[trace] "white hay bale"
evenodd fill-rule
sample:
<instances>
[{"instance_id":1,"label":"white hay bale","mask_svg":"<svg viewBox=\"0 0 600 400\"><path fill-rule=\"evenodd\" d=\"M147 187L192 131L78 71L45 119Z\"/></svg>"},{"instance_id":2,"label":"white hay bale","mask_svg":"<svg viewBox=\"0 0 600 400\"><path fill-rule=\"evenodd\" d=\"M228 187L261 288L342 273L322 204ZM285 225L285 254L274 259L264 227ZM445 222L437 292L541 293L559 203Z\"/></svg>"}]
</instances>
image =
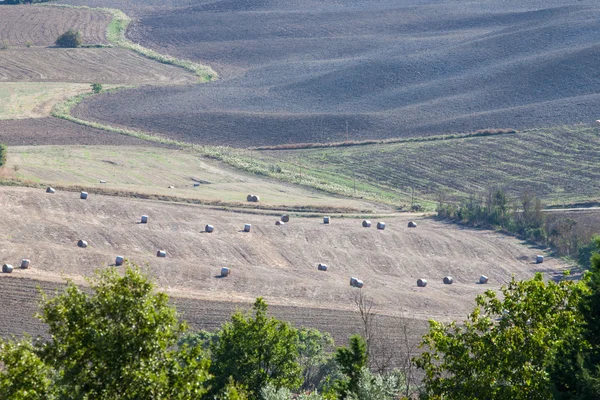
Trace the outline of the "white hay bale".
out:
<instances>
[{"instance_id":1,"label":"white hay bale","mask_svg":"<svg viewBox=\"0 0 600 400\"><path fill-rule=\"evenodd\" d=\"M2 267L2 272L5 273L12 273L13 269L13 266L9 264L4 264Z\"/></svg>"},{"instance_id":2,"label":"white hay bale","mask_svg":"<svg viewBox=\"0 0 600 400\"><path fill-rule=\"evenodd\" d=\"M354 286L356 281L357 281L357 278L353 277L351 277L350 280L350 285L353 286Z\"/></svg>"},{"instance_id":3,"label":"white hay bale","mask_svg":"<svg viewBox=\"0 0 600 400\"><path fill-rule=\"evenodd\" d=\"M170 189L174 189L175 187L171 185L169 185L168 188Z\"/></svg>"},{"instance_id":4,"label":"white hay bale","mask_svg":"<svg viewBox=\"0 0 600 400\"><path fill-rule=\"evenodd\" d=\"M83 248L89 247L88 246L88 245L87 241L81 240L80 239L77 243L77 246Z\"/></svg>"},{"instance_id":5,"label":"white hay bale","mask_svg":"<svg viewBox=\"0 0 600 400\"><path fill-rule=\"evenodd\" d=\"M482 275L479 279L479 283L482 284L487 284L488 282L488 277L484 275Z\"/></svg>"},{"instance_id":6,"label":"white hay bale","mask_svg":"<svg viewBox=\"0 0 600 400\"><path fill-rule=\"evenodd\" d=\"M192 185L195 187L199 187L200 185L200 183L196 182Z\"/></svg>"},{"instance_id":7,"label":"white hay bale","mask_svg":"<svg viewBox=\"0 0 600 400\"><path fill-rule=\"evenodd\" d=\"M537 255L536 258L536 263L539 264L540 264L544 262L544 256L542 255Z\"/></svg>"},{"instance_id":8,"label":"white hay bale","mask_svg":"<svg viewBox=\"0 0 600 400\"><path fill-rule=\"evenodd\" d=\"M368 220L363 220L362 222L362 226L366 228L371 227L371 222Z\"/></svg>"},{"instance_id":9,"label":"white hay bale","mask_svg":"<svg viewBox=\"0 0 600 400\"><path fill-rule=\"evenodd\" d=\"M107 183L106 180L100 180L101 185L102 184L106 184Z\"/></svg>"},{"instance_id":10,"label":"white hay bale","mask_svg":"<svg viewBox=\"0 0 600 400\"><path fill-rule=\"evenodd\" d=\"M162 250L158 250L160 251L157 251L157 257L165 258L167 254L166 255L166 251Z\"/></svg>"},{"instance_id":11,"label":"white hay bale","mask_svg":"<svg viewBox=\"0 0 600 400\"><path fill-rule=\"evenodd\" d=\"M285 222L279 220L275 222L275 225L279 226L281 225L285 225Z\"/></svg>"},{"instance_id":12,"label":"white hay bale","mask_svg":"<svg viewBox=\"0 0 600 400\"><path fill-rule=\"evenodd\" d=\"M408 222L408 227L411 228L416 228L417 226L417 224L415 222L411 221Z\"/></svg>"},{"instance_id":13,"label":"white hay bale","mask_svg":"<svg viewBox=\"0 0 600 400\"><path fill-rule=\"evenodd\" d=\"M248 224L248 223L244 225L244 232L250 232L251 228L251 224Z\"/></svg>"},{"instance_id":14,"label":"white hay bale","mask_svg":"<svg viewBox=\"0 0 600 400\"><path fill-rule=\"evenodd\" d=\"M252 198L253 196L252 194L248 194L247 197L247 202L252 202Z\"/></svg>"},{"instance_id":15,"label":"white hay bale","mask_svg":"<svg viewBox=\"0 0 600 400\"><path fill-rule=\"evenodd\" d=\"M148 221L148 216L146 215L142 215L141 218L141 222L142 224L146 224Z\"/></svg>"},{"instance_id":16,"label":"white hay bale","mask_svg":"<svg viewBox=\"0 0 600 400\"><path fill-rule=\"evenodd\" d=\"M377 229L380 230L384 230L386 225L384 222L378 222L377 225Z\"/></svg>"},{"instance_id":17,"label":"white hay bale","mask_svg":"<svg viewBox=\"0 0 600 400\"><path fill-rule=\"evenodd\" d=\"M361 288L362 288L364 284L362 280L357 279L355 282L354 287Z\"/></svg>"},{"instance_id":18,"label":"white hay bale","mask_svg":"<svg viewBox=\"0 0 600 400\"><path fill-rule=\"evenodd\" d=\"M327 271L328 268L327 265L320 263L318 265L318 270L321 271Z\"/></svg>"},{"instance_id":19,"label":"white hay bale","mask_svg":"<svg viewBox=\"0 0 600 400\"><path fill-rule=\"evenodd\" d=\"M122 265L124 261L124 257L122 256L117 256L115 261L115 265L117 266L121 266Z\"/></svg>"},{"instance_id":20,"label":"white hay bale","mask_svg":"<svg viewBox=\"0 0 600 400\"><path fill-rule=\"evenodd\" d=\"M257 195L253 195L251 201L254 202L258 202L260 201L260 197Z\"/></svg>"},{"instance_id":21,"label":"white hay bale","mask_svg":"<svg viewBox=\"0 0 600 400\"><path fill-rule=\"evenodd\" d=\"M417 282L417 286L420 287L426 287L427 283L427 280L425 279L418 279Z\"/></svg>"},{"instance_id":22,"label":"white hay bale","mask_svg":"<svg viewBox=\"0 0 600 400\"><path fill-rule=\"evenodd\" d=\"M84 191L83 190L80 194L80 199L85 199L83 200L87 199L88 195L88 193Z\"/></svg>"},{"instance_id":23,"label":"white hay bale","mask_svg":"<svg viewBox=\"0 0 600 400\"><path fill-rule=\"evenodd\" d=\"M223 277L227 277L230 273L230 269L228 267L225 267L221 268L221 276Z\"/></svg>"},{"instance_id":24,"label":"white hay bale","mask_svg":"<svg viewBox=\"0 0 600 400\"><path fill-rule=\"evenodd\" d=\"M212 233L214 231L214 227L212 225L208 225L208 223L205 227L205 232L210 233Z\"/></svg>"},{"instance_id":25,"label":"white hay bale","mask_svg":"<svg viewBox=\"0 0 600 400\"><path fill-rule=\"evenodd\" d=\"M21 269L28 269L30 266L30 260L28 259L22 259L21 265Z\"/></svg>"},{"instance_id":26,"label":"white hay bale","mask_svg":"<svg viewBox=\"0 0 600 400\"><path fill-rule=\"evenodd\" d=\"M47 187L46 192L47 193L51 193L51 194L55 193L55 189L51 187Z\"/></svg>"},{"instance_id":27,"label":"white hay bale","mask_svg":"<svg viewBox=\"0 0 600 400\"><path fill-rule=\"evenodd\" d=\"M290 217L288 216L290 215L285 214L281 216L281 221L285 223L289 222Z\"/></svg>"},{"instance_id":28,"label":"white hay bale","mask_svg":"<svg viewBox=\"0 0 600 400\"><path fill-rule=\"evenodd\" d=\"M448 284L448 285L453 283L453 278L451 276L447 276L443 278L443 282L444 284Z\"/></svg>"},{"instance_id":29,"label":"white hay bale","mask_svg":"<svg viewBox=\"0 0 600 400\"><path fill-rule=\"evenodd\" d=\"M324 218L323 216L323 223L325 224L329 224L330 222L330 218L329 216L325 216Z\"/></svg>"}]
</instances>

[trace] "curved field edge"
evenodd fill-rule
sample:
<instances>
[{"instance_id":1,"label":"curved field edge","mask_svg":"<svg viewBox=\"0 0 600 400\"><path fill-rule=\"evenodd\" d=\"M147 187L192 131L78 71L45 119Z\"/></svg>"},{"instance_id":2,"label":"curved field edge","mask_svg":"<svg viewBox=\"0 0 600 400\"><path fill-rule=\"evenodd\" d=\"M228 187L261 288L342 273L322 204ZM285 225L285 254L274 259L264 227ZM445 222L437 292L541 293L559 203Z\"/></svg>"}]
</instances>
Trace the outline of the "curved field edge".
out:
<instances>
[{"instance_id":1,"label":"curved field edge","mask_svg":"<svg viewBox=\"0 0 600 400\"><path fill-rule=\"evenodd\" d=\"M70 111L85 99L94 95L92 92L72 97L61 103L57 104L51 112L52 116L85 126L110 132L134 137L151 142L181 147L202 156L222 162L236 169L257 175L289 183L312 188L328 193L377 202L388 205L397 206L404 205L410 198L410 193L397 192L375 183L368 183L350 179L341 174L323 173L317 170L309 169L292 162L281 162L276 158L261 154L251 150L233 148L221 146L207 146L174 140L140 131L113 126L97 122L84 120L73 116ZM119 87L111 90L125 89L127 87Z\"/></svg>"},{"instance_id":2,"label":"curved field edge","mask_svg":"<svg viewBox=\"0 0 600 400\"><path fill-rule=\"evenodd\" d=\"M107 40L115 46L127 49L150 59L166 64L177 66L185 69L193 73L198 77L200 82L207 82L216 80L220 77L211 67L193 62L189 60L185 60L170 56L161 54L151 49L142 46L127 39L125 33L132 19L119 9L107 8L96 8L84 6L74 6L63 4L46 4L43 6L54 7L71 8L95 10L103 11L112 15L112 19L107 28L106 35Z\"/></svg>"}]
</instances>

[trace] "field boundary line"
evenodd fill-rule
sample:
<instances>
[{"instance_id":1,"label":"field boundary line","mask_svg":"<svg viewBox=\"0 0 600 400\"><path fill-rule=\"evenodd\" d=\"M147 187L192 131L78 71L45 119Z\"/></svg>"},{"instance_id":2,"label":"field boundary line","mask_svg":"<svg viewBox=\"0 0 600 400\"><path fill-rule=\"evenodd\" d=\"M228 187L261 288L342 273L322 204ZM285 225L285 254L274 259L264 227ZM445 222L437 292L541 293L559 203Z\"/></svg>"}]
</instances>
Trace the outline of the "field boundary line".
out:
<instances>
[{"instance_id":1,"label":"field boundary line","mask_svg":"<svg viewBox=\"0 0 600 400\"><path fill-rule=\"evenodd\" d=\"M43 3L42 6L53 7L83 9L102 11L111 15L112 19L107 28L106 33L106 39L114 46L130 50L145 57L158 62L172 65L183 68L193 73L198 77L200 82L209 82L219 79L219 74L209 66L200 64L192 61L161 54L158 52L131 41L125 35L128 26L131 22L131 18L121 10L112 8L80 6L75 6L64 4L55 4Z\"/></svg>"},{"instance_id":2,"label":"field boundary line","mask_svg":"<svg viewBox=\"0 0 600 400\"><path fill-rule=\"evenodd\" d=\"M456 134L436 135L432 136L405 138L375 139L371 139L359 141L349 141L325 143L320 143L316 142L312 143L284 144L280 145L253 147L252 150L266 151L289 150L314 149L326 148L345 147L362 146L388 144L413 143L450 140L462 139L480 137L495 136L517 134L519 131L512 129L486 129L468 133Z\"/></svg>"}]
</instances>

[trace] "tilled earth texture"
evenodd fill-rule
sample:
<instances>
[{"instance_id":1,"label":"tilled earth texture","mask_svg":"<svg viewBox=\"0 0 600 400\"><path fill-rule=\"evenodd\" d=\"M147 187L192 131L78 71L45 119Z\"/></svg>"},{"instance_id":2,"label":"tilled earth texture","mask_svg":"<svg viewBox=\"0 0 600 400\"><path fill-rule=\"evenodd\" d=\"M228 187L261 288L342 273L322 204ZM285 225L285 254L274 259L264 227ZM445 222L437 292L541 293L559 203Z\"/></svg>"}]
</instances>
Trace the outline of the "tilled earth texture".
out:
<instances>
[{"instance_id":1,"label":"tilled earth texture","mask_svg":"<svg viewBox=\"0 0 600 400\"><path fill-rule=\"evenodd\" d=\"M139 18L128 34L131 39L159 51L212 65L223 79L202 86L143 88L99 96L83 103L76 111L77 116L168 134L177 139L202 143L248 146L396 137L467 131L489 128L529 128L598 120L600 76L597 72L600 54L597 41L600 31L600 22L596 17L600 8L596 0L491 0L474 2L463 0L354 0L341 2L330 0L294 0L290 1L236 0L184 2L172 1L161 5L140 1L71 0L75 3L123 7Z\"/></svg>"}]
</instances>

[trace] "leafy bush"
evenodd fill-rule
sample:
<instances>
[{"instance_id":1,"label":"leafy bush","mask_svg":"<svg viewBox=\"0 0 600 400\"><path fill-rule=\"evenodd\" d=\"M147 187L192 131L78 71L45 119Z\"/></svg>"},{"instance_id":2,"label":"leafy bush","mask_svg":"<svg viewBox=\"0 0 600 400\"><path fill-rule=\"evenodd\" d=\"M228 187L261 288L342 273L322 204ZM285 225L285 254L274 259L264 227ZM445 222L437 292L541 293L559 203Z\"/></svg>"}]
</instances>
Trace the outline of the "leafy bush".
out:
<instances>
[{"instance_id":1,"label":"leafy bush","mask_svg":"<svg viewBox=\"0 0 600 400\"><path fill-rule=\"evenodd\" d=\"M70 29L58 37L55 43L57 46L65 48L74 48L79 47L82 43L82 37L81 32L73 30L74 29Z\"/></svg>"},{"instance_id":2,"label":"leafy bush","mask_svg":"<svg viewBox=\"0 0 600 400\"><path fill-rule=\"evenodd\" d=\"M0 167L4 166L6 164L7 160L7 146L3 144L0 143Z\"/></svg>"},{"instance_id":3,"label":"leafy bush","mask_svg":"<svg viewBox=\"0 0 600 400\"><path fill-rule=\"evenodd\" d=\"M91 86L92 92L96 94L100 93L103 89L103 88L102 84L98 83L92 83Z\"/></svg>"}]
</instances>

